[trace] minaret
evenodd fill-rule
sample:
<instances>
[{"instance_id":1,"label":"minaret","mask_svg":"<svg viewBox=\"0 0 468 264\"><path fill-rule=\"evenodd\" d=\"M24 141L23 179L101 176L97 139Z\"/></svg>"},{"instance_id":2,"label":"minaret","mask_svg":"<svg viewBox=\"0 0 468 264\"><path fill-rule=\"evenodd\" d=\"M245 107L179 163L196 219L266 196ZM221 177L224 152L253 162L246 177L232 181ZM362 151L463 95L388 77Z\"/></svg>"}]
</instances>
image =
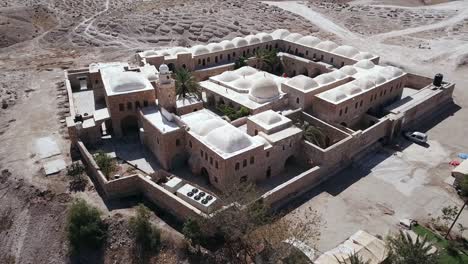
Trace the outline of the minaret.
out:
<instances>
[{"instance_id":1,"label":"minaret","mask_svg":"<svg viewBox=\"0 0 468 264\"><path fill-rule=\"evenodd\" d=\"M165 109L170 112L174 113L176 109L176 96L175 81L171 77L171 72L166 64L162 64L159 68L159 79L157 83L157 92L158 102L159 106Z\"/></svg>"}]
</instances>

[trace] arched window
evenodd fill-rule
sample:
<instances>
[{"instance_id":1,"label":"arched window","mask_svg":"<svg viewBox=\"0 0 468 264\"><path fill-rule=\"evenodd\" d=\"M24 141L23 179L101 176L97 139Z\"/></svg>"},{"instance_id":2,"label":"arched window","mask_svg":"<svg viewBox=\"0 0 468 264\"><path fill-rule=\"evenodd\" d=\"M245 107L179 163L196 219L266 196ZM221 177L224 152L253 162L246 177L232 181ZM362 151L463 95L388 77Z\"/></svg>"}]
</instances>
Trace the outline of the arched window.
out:
<instances>
[{"instance_id":1,"label":"arched window","mask_svg":"<svg viewBox=\"0 0 468 264\"><path fill-rule=\"evenodd\" d=\"M300 99L297 97L296 100L296 104L299 104Z\"/></svg>"}]
</instances>

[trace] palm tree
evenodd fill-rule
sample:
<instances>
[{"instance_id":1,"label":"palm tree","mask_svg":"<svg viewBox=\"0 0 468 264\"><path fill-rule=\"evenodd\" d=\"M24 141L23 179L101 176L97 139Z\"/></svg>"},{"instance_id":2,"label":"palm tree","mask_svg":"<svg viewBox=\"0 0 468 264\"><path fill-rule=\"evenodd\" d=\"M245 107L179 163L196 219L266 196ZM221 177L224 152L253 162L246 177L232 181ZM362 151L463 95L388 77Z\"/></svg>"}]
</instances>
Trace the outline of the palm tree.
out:
<instances>
[{"instance_id":1,"label":"palm tree","mask_svg":"<svg viewBox=\"0 0 468 264\"><path fill-rule=\"evenodd\" d=\"M257 67L258 69L272 73L276 71L274 70L278 67L279 61L280 63L278 56L277 58L277 54L276 50L258 49L255 54L255 58L257 62Z\"/></svg>"},{"instance_id":2,"label":"palm tree","mask_svg":"<svg viewBox=\"0 0 468 264\"><path fill-rule=\"evenodd\" d=\"M339 264L368 264L370 263L369 259L368 261L364 261L361 256L357 255L355 251L354 253L350 254L348 259L349 259L348 263L343 257L342 260L341 260L335 256Z\"/></svg>"},{"instance_id":3,"label":"palm tree","mask_svg":"<svg viewBox=\"0 0 468 264\"><path fill-rule=\"evenodd\" d=\"M387 246L389 251L388 256L390 263L395 264L418 264L422 263L427 264L434 264L438 263L438 254L435 252L430 252L433 246L431 242L429 242L426 236L422 238L418 236L415 241L408 233L403 233L401 230L398 235L388 238Z\"/></svg>"},{"instance_id":4,"label":"palm tree","mask_svg":"<svg viewBox=\"0 0 468 264\"><path fill-rule=\"evenodd\" d=\"M176 93L178 98L183 97L181 98L186 98L191 95L196 95L198 99L201 99L201 88L194 76L191 73L191 72L184 68L181 68L175 72L175 77Z\"/></svg>"},{"instance_id":5,"label":"palm tree","mask_svg":"<svg viewBox=\"0 0 468 264\"><path fill-rule=\"evenodd\" d=\"M312 125L305 121L302 123L297 123L296 126L297 126L303 130L303 135L304 139L322 148L327 148L328 146L325 135L320 128Z\"/></svg>"},{"instance_id":6,"label":"palm tree","mask_svg":"<svg viewBox=\"0 0 468 264\"><path fill-rule=\"evenodd\" d=\"M238 69L240 68L248 65L246 61L246 58L242 56L240 57L236 60L234 65L234 69Z\"/></svg>"}]
</instances>

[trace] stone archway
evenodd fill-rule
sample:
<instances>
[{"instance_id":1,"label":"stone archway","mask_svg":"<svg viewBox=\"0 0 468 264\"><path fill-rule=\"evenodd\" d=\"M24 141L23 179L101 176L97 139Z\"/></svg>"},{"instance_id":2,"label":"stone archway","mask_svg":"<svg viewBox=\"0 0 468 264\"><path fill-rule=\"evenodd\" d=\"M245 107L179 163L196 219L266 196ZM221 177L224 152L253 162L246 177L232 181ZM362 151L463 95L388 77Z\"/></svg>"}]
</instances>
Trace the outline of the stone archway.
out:
<instances>
[{"instance_id":1,"label":"stone archway","mask_svg":"<svg viewBox=\"0 0 468 264\"><path fill-rule=\"evenodd\" d=\"M122 135L125 136L138 136L139 127L138 124L138 120L136 116L132 115L129 115L127 116L121 120L121 127Z\"/></svg>"},{"instance_id":2,"label":"stone archway","mask_svg":"<svg viewBox=\"0 0 468 264\"><path fill-rule=\"evenodd\" d=\"M202 167L200 172L200 176L205 180L206 184L210 184L210 180L209 173L205 167Z\"/></svg>"}]
</instances>

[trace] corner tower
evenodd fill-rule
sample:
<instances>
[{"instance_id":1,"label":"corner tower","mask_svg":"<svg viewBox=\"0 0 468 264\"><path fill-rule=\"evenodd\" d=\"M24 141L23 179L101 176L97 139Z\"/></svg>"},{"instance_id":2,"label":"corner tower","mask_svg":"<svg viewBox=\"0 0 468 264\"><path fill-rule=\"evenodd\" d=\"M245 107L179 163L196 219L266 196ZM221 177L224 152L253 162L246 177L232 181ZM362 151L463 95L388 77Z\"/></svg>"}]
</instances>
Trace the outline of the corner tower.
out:
<instances>
[{"instance_id":1,"label":"corner tower","mask_svg":"<svg viewBox=\"0 0 468 264\"><path fill-rule=\"evenodd\" d=\"M170 112L174 113L176 109L176 94L175 81L171 77L171 72L166 64L162 64L159 68L159 79L157 83L157 94L158 102L159 106L165 109Z\"/></svg>"}]
</instances>

